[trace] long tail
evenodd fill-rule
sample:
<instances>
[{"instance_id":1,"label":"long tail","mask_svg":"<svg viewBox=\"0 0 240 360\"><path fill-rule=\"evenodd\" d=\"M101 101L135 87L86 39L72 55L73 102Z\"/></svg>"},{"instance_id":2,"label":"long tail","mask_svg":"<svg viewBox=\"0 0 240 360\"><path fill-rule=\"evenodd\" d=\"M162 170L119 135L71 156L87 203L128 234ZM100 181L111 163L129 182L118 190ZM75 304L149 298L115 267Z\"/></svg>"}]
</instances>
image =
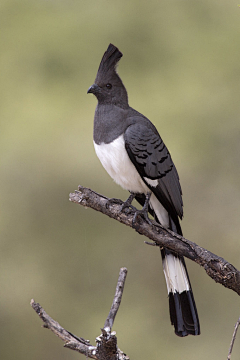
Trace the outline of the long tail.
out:
<instances>
[{"instance_id":1,"label":"long tail","mask_svg":"<svg viewBox=\"0 0 240 360\"><path fill-rule=\"evenodd\" d=\"M184 258L166 249L161 249L162 260L163 264L163 269L167 285L169 300L169 307L171 323L174 325L176 335L183 337L189 335L200 335L200 326L196 307L191 285L186 266ZM176 225L170 217L170 229L181 235L183 234L178 220Z\"/></svg>"},{"instance_id":2,"label":"long tail","mask_svg":"<svg viewBox=\"0 0 240 360\"><path fill-rule=\"evenodd\" d=\"M161 251L163 265L163 269L166 281L169 300L169 307L171 324L174 325L176 335L183 337L189 335L200 335L200 326L196 306L184 258L164 248ZM170 229L179 234L182 235L181 228L178 219L177 219L175 224L170 217ZM145 196L142 194L137 194L136 199L143 207L145 200ZM158 220L155 213L149 206L149 211L155 218L157 222Z\"/></svg>"},{"instance_id":3,"label":"long tail","mask_svg":"<svg viewBox=\"0 0 240 360\"><path fill-rule=\"evenodd\" d=\"M171 324L174 325L176 335L183 337L189 335L200 335L200 328L198 316L193 294L186 267L184 259L166 249L161 249L161 252L163 264L163 269L167 285L168 294L169 298L169 308L170 314Z\"/></svg>"}]
</instances>

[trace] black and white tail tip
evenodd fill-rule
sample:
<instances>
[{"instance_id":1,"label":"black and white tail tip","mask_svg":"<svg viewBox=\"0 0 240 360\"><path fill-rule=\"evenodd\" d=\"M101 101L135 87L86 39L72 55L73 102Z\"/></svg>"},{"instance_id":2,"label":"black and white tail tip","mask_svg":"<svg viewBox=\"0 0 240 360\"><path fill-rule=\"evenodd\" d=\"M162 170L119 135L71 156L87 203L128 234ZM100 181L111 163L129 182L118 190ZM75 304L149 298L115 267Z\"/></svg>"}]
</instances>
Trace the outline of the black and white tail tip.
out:
<instances>
[{"instance_id":1,"label":"black and white tail tip","mask_svg":"<svg viewBox=\"0 0 240 360\"><path fill-rule=\"evenodd\" d=\"M198 316L196 307L184 259L178 256L167 250L163 249L161 251L163 263L163 268L166 281L169 299L169 305L170 317L172 325L174 325L176 335L183 337L189 335L200 335L200 328Z\"/></svg>"}]
</instances>

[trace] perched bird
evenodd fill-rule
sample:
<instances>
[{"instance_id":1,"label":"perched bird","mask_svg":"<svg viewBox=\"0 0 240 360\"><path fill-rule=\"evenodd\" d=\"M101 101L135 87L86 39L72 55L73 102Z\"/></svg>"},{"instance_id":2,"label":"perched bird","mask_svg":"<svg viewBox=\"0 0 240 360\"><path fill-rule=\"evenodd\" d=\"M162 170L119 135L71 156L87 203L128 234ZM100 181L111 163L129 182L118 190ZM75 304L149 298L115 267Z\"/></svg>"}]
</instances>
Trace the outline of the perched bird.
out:
<instances>
[{"instance_id":1,"label":"perched bird","mask_svg":"<svg viewBox=\"0 0 240 360\"><path fill-rule=\"evenodd\" d=\"M116 182L132 194L125 203L126 208L130 206L134 197L143 207L142 213L150 212L160 224L181 235L182 233L179 218L182 219L183 213L182 193L178 174L169 152L155 127L146 117L129 106L127 92L116 70L116 66L123 54L111 43L104 54L100 64L94 84L88 89L88 93L94 94L98 100L94 120L94 145L97 156L108 173ZM200 335L200 328L197 311L188 274L185 263L184 258L169 250L161 248L164 275L166 280L169 299L169 306L171 322L175 329L177 336Z\"/></svg>"}]
</instances>

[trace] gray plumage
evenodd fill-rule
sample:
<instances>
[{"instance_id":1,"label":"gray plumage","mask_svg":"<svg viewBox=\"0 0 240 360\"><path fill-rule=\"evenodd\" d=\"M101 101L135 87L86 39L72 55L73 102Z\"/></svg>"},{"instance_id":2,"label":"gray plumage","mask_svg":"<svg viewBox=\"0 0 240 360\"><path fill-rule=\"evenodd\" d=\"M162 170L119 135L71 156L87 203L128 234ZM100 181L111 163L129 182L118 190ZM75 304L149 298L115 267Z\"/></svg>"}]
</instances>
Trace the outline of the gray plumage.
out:
<instances>
[{"instance_id":1,"label":"gray plumage","mask_svg":"<svg viewBox=\"0 0 240 360\"><path fill-rule=\"evenodd\" d=\"M152 192L149 202L149 211L162 225L171 229L181 235L182 233L178 218L182 219L183 211L182 193L177 171L168 150L154 125L144 116L129 106L127 92L116 70L117 63L123 55L114 45L110 44L101 61L94 84L88 89L88 93L93 93L98 99L94 120L94 145L97 154L104 167L113 179L125 189L135 194L137 201L144 206L147 193ZM189 334L198 335L200 330L197 312L185 263L183 258L167 250L162 249L163 267L168 289L171 321L175 328L175 333L180 336L185 336Z\"/></svg>"}]
</instances>

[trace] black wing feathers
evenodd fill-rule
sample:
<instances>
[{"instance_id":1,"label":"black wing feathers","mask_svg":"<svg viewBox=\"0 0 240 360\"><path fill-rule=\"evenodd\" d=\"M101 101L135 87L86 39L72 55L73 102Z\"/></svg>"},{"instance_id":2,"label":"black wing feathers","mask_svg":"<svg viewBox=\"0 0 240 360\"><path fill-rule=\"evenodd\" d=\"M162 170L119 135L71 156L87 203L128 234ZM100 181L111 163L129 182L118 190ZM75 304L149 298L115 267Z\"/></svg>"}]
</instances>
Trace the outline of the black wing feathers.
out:
<instances>
[{"instance_id":1,"label":"black wing feathers","mask_svg":"<svg viewBox=\"0 0 240 360\"><path fill-rule=\"evenodd\" d=\"M141 124L135 124L127 128L125 135L125 139L127 151L131 153L134 161L131 159L142 177L146 177L150 179L159 179L165 176L173 167L173 163L171 159L170 155L167 149L159 135L154 133L152 130Z\"/></svg>"},{"instance_id":2,"label":"black wing feathers","mask_svg":"<svg viewBox=\"0 0 240 360\"><path fill-rule=\"evenodd\" d=\"M155 129L141 123L135 123L127 128L124 136L126 149L130 158L143 180L163 205L173 219L180 232L180 227L178 217L182 218L183 214L182 194L178 174L170 155L160 136ZM158 184L156 187L149 184L145 179L158 180Z\"/></svg>"}]
</instances>

